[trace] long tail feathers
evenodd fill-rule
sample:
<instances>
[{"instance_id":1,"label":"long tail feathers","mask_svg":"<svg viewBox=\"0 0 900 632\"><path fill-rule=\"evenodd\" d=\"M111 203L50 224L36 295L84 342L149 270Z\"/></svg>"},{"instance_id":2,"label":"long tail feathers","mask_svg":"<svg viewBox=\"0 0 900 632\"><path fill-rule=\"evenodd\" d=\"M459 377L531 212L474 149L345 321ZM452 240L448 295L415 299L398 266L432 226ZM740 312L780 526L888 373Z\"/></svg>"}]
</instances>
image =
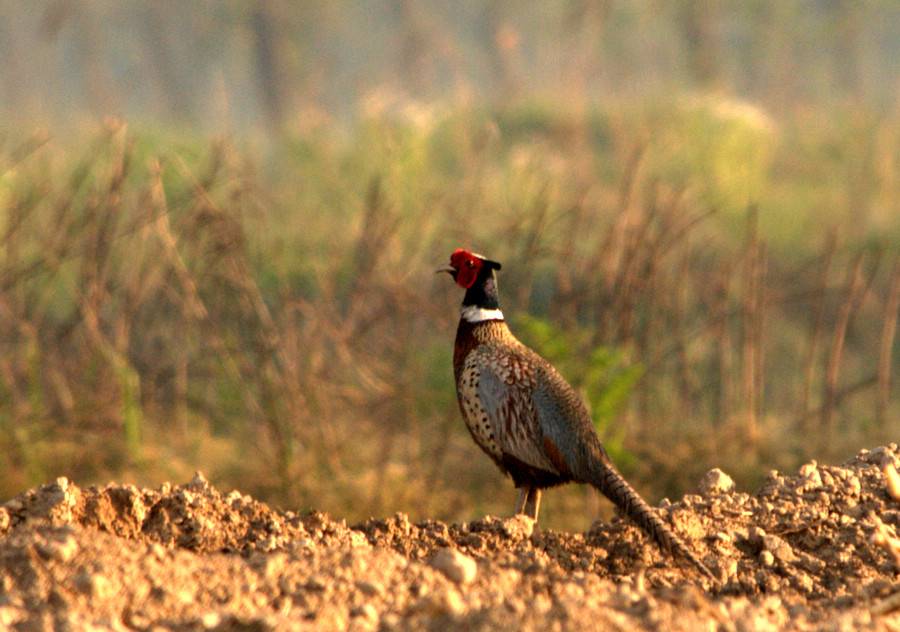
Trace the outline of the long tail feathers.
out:
<instances>
[{"instance_id":1,"label":"long tail feathers","mask_svg":"<svg viewBox=\"0 0 900 632\"><path fill-rule=\"evenodd\" d=\"M710 570L689 550L681 539L664 523L655 510L651 508L608 460L604 459L600 472L596 472L591 483L608 498L613 502L630 518L656 541L664 551L671 555L677 553L689 561L705 575L716 582L717 580Z\"/></svg>"}]
</instances>

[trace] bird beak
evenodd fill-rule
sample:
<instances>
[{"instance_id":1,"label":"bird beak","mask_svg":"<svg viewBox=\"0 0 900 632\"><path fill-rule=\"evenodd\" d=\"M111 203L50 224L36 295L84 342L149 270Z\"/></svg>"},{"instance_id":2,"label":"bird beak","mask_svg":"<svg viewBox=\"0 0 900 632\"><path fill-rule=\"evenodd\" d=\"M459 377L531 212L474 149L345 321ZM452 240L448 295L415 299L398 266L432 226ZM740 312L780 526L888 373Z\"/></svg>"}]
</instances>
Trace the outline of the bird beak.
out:
<instances>
[{"instance_id":1,"label":"bird beak","mask_svg":"<svg viewBox=\"0 0 900 632\"><path fill-rule=\"evenodd\" d=\"M435 273L447 272L451 274L454 274L459 271L451 265L447 264L442 266L435 270Z\"/></svg>"}]
</instances>

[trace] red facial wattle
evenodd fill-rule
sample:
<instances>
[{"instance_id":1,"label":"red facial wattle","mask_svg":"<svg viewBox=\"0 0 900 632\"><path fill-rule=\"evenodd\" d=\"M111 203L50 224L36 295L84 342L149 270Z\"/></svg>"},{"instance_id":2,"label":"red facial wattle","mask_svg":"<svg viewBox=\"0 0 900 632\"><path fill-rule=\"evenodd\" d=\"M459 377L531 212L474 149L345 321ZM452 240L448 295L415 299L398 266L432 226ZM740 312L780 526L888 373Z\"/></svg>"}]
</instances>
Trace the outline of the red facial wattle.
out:
<instances>
[{"instance_id":1,"label":"red facial wattle","mask_svg":"<svg viewBox=\"0 0 900 632\"><path fill-rule=\"evenodd\" d=\"M457 270L455 277L456 282L462 287L466 289L470 288L474 283L477 277L479 271L484 264L482 260L469 252L460 249L455 251L451 256L451 266Z\"/></svg>"}]
</instances>

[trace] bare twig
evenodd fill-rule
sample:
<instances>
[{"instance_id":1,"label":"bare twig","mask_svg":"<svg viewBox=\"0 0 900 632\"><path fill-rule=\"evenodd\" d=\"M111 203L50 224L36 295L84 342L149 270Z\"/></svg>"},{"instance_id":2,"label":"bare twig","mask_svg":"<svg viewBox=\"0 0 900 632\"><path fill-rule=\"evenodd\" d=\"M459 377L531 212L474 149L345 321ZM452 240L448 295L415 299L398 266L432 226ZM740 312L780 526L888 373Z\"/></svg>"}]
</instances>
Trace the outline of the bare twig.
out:
<instances>
[{"instance_id":1,"label":"bare twig","mask_svg":"<svg viewBox=\"0 0 900 632\"><path fill-rule=\"evenodd\" d=\"M833 329L824 382L824 399L821 409L820 424L825 433L823 439L827 441L827 436L836 404L835 398L845 339L850 320L857 303L857 295L862 284L862 272L865 255L859 254L848 270L844 286L843 300L839 311L838 318Z\"/></svg>"},{"instance_id":2,"label":"bare twig","mask_svg":"<svg viewBox=\"0 0 900 632\"><path fill-rule=\"evenodd\" d=\"M815 315L803 365L804 380L800 398L798 418L801 422L801 431L806 429L806 420L810 419L810 405L817 361L818 352L821 342L825 310L825 299L828 289L828 276L836 250L836 231L832 229L829 234L822 260L818 267L818 273L812 296L813 302L811 310Z\"/></svg>"},{"instance_id":3,"label":"bare twig","mask_svg":"<svg viewBox=\"0 0 900 632\"><path fill-rule=\"evenodd\" d=\"M875 418L877 426L882 427L886 423L889 398L891 360L900 305L900 255L895 260L891 275L890 284L883 314L883 325L879 353L877 394Z\"/></svg>"}]
</instances>

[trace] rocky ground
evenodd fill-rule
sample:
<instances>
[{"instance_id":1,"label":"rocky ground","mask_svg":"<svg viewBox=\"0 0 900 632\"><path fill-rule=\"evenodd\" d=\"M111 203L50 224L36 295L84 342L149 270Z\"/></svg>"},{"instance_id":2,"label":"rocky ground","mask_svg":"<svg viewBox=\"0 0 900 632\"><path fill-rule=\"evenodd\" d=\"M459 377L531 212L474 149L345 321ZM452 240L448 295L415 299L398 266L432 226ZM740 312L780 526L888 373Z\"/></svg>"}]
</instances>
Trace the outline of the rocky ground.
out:
<instances>
[{"instance_id":1,"label":"rocky ground","mask_svg":"<svg viewBox=\"0 0 900 632\"><path fill-rule=\"evenodd\" d=\"M185 485L146 489L116 484L83 490L63 479L19 495L0 508L0 629L355 630L652 630L900 630L900 551L893 530L900 527L900 491L889 486L884 467L895 464L897 445L863 451L839 466L808 464L790 476L772 472L763 487L753 494L735 492L728 476L714 469L700 482L698 493L660 508L665 518L722 581L718 584L703 577L689 564L665 556L626 519L597 524L586 534L566 534L540 529L524 518L491 518L455 525L434 521L412 524L404 514L351 526L319 512L306 515L277 511L236 491L224 495L199 476Z\"/></svg>"}]
</instances>

